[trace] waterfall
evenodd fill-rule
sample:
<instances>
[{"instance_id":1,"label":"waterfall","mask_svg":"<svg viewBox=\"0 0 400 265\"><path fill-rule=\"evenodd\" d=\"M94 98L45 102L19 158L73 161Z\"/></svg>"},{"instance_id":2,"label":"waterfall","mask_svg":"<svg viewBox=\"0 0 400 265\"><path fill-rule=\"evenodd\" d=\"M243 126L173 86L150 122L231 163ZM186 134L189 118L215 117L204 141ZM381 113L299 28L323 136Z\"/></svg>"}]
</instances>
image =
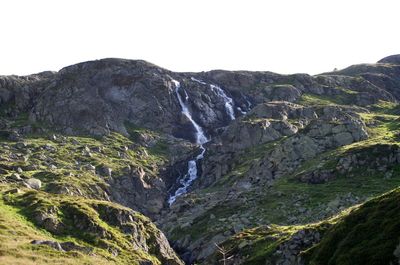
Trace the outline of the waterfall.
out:
<instances>
[{"instance_id":1,"label":"waterfall","mask_svg":"<svg viewBox=\"0 0 400 265\"><path fill-rule=\"evenodd\" d=\"M218 86L213 84L209 84L210 87L213 92L220 98L224 101L224 105L227 113L231 120L235 120L234 103L232 98L226 95L225 91L222 88ZM193 77L191 77L191 81L192 80L203 85L208 85L205 82L200 80Z\"/></svg>"},{"instance_id":2,"label":"waterfall","mask_svg":"<svg viewBox=\"0 0 400 265\"><path fill-rule=\"evenodd\" d=\"M200 145L201 153L197 155L195 159L188 161L188 171L183 178L182 177L179 181L181 185L175 192L174 195L170 195L168 201L169 205L172 205L178 197L186 193L188 188L191 184L197 177L197 162L204 158L204 154L206 150L202 145L209 141L205 134L203 130L193 119L186 102L189 100L189 97L185 90L182 91L185 93L185 102L182 98L180 92L181 87L180 82L176 80L172 80L175 86L175 92L179 102L181 109L181 113L186 116L193 126L195 130L196 143Z\"/></svg>"},{"instance_id":3,"label":"waterfall","mask_svg":"<svg viewBox=\"0 0 400 265\"><path fill-rule=\"evenodd\" d=\"M215 92L216 90L216 93L219 97L223 99L225 103L225 108L227 113L231 120L235 120L235 116L233 106L233 99L227 96L224 90L218 86L216 85L210 84L211 89Z\"/></svg>"},{"instance_id":4,"label":"waterfall","mask_svg":"<svg viewBox=\"0 0 400 265\"><path fill-rule=\"evenodd\" d=\"M171 195L168 200L169 205L171 205L176 201L177 197L187 193L187 189L191 184L197 177L197 161L198 161L204 158L204 154L206 150L202 145L200 146L201 150L201 154L197 155L195 159L188 162L188 171L183 178L180 179L179 182L182 185L175 191L174 195Z\"/></svg>"},{"instance_id":5,"label":"waterfall","mask_svg":"<svg viewBox=\"0 0 400 265\"><path fill-rule=\"evenodd\" d=\"M247 114L247 112L242 110L242 108L241 107L237 107L237 110L243 114L243 115Z\"/></svg>"},{"instance_id":6,"label":"waterfall","mask_svg":"<svg viewBox=\"0 0 400 265\"><path fill-rule=\"evenodd\" d=\"M244 115L247 114L247 111L251 110L252 105L247 96L240 92L240 93L242 97L246 102L246 109L248 110L244 111L242 108L238 107L237 109Z\"/></svg>"}]
</instances>

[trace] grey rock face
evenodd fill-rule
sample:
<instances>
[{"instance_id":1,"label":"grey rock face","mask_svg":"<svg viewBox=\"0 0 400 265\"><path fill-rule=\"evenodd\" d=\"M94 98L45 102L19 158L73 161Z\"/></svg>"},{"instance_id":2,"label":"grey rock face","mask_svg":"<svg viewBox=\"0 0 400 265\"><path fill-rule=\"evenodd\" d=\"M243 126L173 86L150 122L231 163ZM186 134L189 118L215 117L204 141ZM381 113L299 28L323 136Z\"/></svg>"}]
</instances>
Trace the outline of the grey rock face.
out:
<instances>
[{"instance_id":1,"label":"grey rock face","mask_svg":"<svg viewBox=\"0 0 400 265\"><path fill-rule=\"evenodd\" d=\"M135 170L128 174L123 176L119 176L111 181L112 188L112 198L124 205L127 205L140 211L147 215L153 216L159 213L165 205L167 195L164 182L159 177L149 176L141 169L137 171Z\"/></svg>"},{"instance_id":2,"label":"grey rock face","mask_svg":"<svg viewBox=\"0 0 400 265\"><path fill-rule=\"evenodd\" d=\"M342 156L337 158L336 164L335 168L329 169L316 169L306 174L300 174L296 177L302 182L315 183L323 183L335 178L339 175L351 176L353 170L362 169L367 173L375 172L375 173L384 173L384 179L390 179L393 174L393 168L400 163L400 148L396 145L383 144L375 146L372 148L364 148L356 152L346 153Z\"/></svg>"},{"instance_id":3,"label":"grey rock face","mask_svg":"<svg viewBox=\"0 0 400 265\"><path fill-rule=\"evenodd\" d=\"M378 61L378 63L383 63L396 64L400 65L400 55L398 54L396 55L392 55L384 58Z\"/></svg>"},{"instance_id":4,"label":"grey rock face","mask_svg":"<svg viewBox=\"0 0 400 265\"><path fill-rule=\"evenodd\" d=\"M301 133L295 135L285 140L278 146L266 154L263 160L254 164L250 171L258 178L267 175L265 172L273 172L271 176L277 177L283 174L292 172L296 168L305 160L314 158L318 154L330 149L345 145L362 140L367 139L368 135L366 131L365 125L357 115L344 112L344 111L337 107L323 107L323 113L318 119L313 120L303 129Z\"/></svg>"},{"instance_id":5,"label":"grey rock face","mask_svg":"<svg viewBox=\"0 0 400 265\"><path fill-rule=\"evenodd\" d=\"M177 135L187 139L192 137L189 133L193 130L188 123L181 119L179 104L175 94L175 89L171 79L178 79L190 99L190 106L196 114L195 118L199 124L209 130L224 124L227 118L217 96L208 88L191 80L189 76L176 74L143 61L134 61L118 59L105 59L103 60L83 63L62 69L37 101L31 112L30 119L47 122L54 125L59 129L67 133L73 133L82 132L97 135L107 134L111 131L117 131L127 135L126 122L142 127L160 130L169 134ZM185 134L181 134L183 129L189 130Z\"/></svg>"},{"instance_id":6,"label":"grey rock face","mask_svg":"<svg viewBox=\"0 0 400 265\"><path fill-rule=\"evenodd\" d=\"M359 66L343 70L331 75L327 74L315 77L303 74L285 76L268 72L224 71L212 71L205 73L174 73L146 62L118 59L103 59L103 60L87 62L67 67L56 73L49 72L23 77L12 76L0 77L0 103L6 103L14 106L5 111L12 117L22 112L29 113L29 118L32 122L41 121L69 134L88 133L95 135L102 135L115 131L127 134L126 122L142 127L159 130L186 139L192 139L193 129L180 115L180 109L171 79L178 80L189 99L188 105L196 121L210 134L214 134L216 128L229 124L230 119L227 115L224 103L212 90L209 84L215 84L224 89L227 95L232 96L235 115L240 117L244 111L248 112L255 104L277 100L294 102L304 93L329 96L348 96L348 104L368 105L377 102L379 99L393 101L400 98L399 92L395 89L400 81L395 76L400 71L396 66L375 68ZM202 80L204 84L191 80L192 76ZM352 96L347 93L342 87L355 92ZM371 75L385 73L381 79Z\"/></svg>"},{"instance_id":7,"label":"grey rock face","mask_svg":"<svg viewBox=\"0 0 400 265\"><path fill-rule=\"evenodd\" d=\"M292 172L305 160L310 159L327 150L362 140L367 139L368 136L365 125L357 114L339 107L305 107L286 102L270 102L272 103L261 104L256 107L248 114L250 118L245 117L234 122L221 134L220 143L210 146L203 165L203 176L196 185L207 187L224 175L244 156L249 148L258 148L278 139L283 139L277 146L265 146L264 157L261 161L253 161L247 176L251 179L250 183L260 181L264 182L272 180L286 173Z\"/></svg>"},{"instance_id":8,"label":"grey rock face","mask_svg":"<svg viewBox=\"0 0 400 265\"><path fill-rule=\"evenodd\" d=\"M280 265L303 265L304 261L300 255L299 255L301 251L306 249L312 246L317 243L321 240L321 236L319 232L309 228L310 229L304 229L299 231L293 235L292 235L290 239L282 244L280 244L277 250L274 254L277 258L277 260L275 264Z\"/></svg>"}]
</instances>

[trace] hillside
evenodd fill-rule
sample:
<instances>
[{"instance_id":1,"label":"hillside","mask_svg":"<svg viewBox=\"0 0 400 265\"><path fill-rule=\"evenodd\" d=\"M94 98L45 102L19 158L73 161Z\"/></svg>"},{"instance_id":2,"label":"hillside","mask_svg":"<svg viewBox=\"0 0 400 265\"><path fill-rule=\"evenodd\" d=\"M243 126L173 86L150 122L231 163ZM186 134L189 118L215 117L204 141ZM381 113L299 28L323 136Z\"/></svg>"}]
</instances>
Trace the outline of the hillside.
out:
<instances>
[{"instance_id":1,"label":"hillside","mask_svg":"<svg viewBox=\"0 0 400 265\"><path fill-rule=\"evenodd\" d=\"M144 61L109 59L86 62L64 68L57 72L44 72L28 76L0 76L0 264L222 264L219 247L229 250L227 264L367 264L395 264L399 257L399 238L397 201L400 178L400 55L392 55L372 64L354 65L338 71L312 76L305 74L281 75L269 72L229 71L218 70L198 73L175 73Z\"/></svg>"}]
</instances>

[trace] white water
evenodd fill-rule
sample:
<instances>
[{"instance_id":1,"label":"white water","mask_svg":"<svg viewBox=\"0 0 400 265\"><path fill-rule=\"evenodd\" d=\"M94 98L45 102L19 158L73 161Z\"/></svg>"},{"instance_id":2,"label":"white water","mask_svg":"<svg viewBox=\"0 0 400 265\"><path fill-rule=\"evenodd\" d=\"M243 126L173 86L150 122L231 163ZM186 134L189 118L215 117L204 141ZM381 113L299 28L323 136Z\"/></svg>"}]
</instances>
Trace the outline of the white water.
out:
<instances>
[{"instance_id":1,"label":"white water","mask_svg":"<svg viewBox=\"0 0 400 265\"><path fill-rule=\"evenodd\" d=\"M188 161L188 171L183 178L181 178L179 182L180 182L181 186L176 190L174 195L170 196L168 200L169 205L171 205L176 201L177 197L187 193L188 188L197 177L197 161L202 159L204 158L204 154L206 150L203 146L200 146L201 150L202 150L200 154L193 160Z\"/></svg>"},{"instance_id":2,"label":"white water","mask_svg":"<svg viewBox=\"0 0 400 265\"><path fill-rule=\"evenodd\" d=\"M227 96L223 89L216 85L210 84L211 89L215 92L216 90L216 93L219 97L223 99L225 103L225 108L228 115L231 119L231 120L235 120L235 116L233 106L233 99Z\"/></svg>"},{"instance_id":3,"label":"white water","mask_svg":"<svg viewBox=\"0 0 400 265\"><path fill-rule=\"evenodd\" d=\"M243 115L247 114L247 112L242 110L242 108L238 107L237 106L237 110L240 111Z\"/></svg>"},{"instance_id":4,"label":"white water","mask_svg":"<svg viewBox=\"0 0 400 265\"><path fill-rule=\"evenodd\" d=\"M205 85L206 85L208 84L200 80L193 77L191 77L191 80L199 83Z\"/></svg>"},{"instance_id":5,"label":"white water","mask_svg":"<svg viewBox=\"0 0 400 265\"><path fill-rule=\"evenodd\" d=\"M201 145L207 142L208 142L208 140L204 133L203 129L194 121L190 112L186 104L182 99L182 98L179 92L180 88L180 84L177 80L172 80L175 86L175 92L176 94L182 110L181 112L187 117L194 127L196 131L196 143ZM188 95L185 90L183 90L185 94L185 101L189 99Z\"/></svg>"},{"instance_id":6,"label":"white water","mask_svg":"<svg viewBox=\"0 0 400 265\"><path fill-rule=\"evenodd\" d=\"M197 162L204 158L204 154L206 150L202 145L209 141L205 134L203 130L193 119L186 102L189 98L185 90L183 90L185 94L185 101L183 101L181 96L179 92L181 87L179 81L172 80L175 86L175 92L182 110L182 114L185 115L192 124L195 129L196 133L195 132L196 138L196 143L200 145L201 153L197 155L195 159L188 161L188 171L183 178L180 179L181 188L180 186L175 192L174 195L171 195L168 200L169 205L171 205L175 202L178 197L186 193L188 188L197 177Z\"/></svg>"},{"instance_id":7,"label":"white water","mask_svg":"<svg viewBox=\"0 0 400 265\"><path fill-rule=\"evenodd\" d=\"M233 105L234 107L234 103L232 98L226 95L225 91L220 87L216 85L212 84L209 84L210 87L212 91L224 101L225 108L227 113L231 120L235 120L235 115ZM206 85L208 84L200 80L193 77L190 79L201 84Z\"/></svg>"}]
</instances>

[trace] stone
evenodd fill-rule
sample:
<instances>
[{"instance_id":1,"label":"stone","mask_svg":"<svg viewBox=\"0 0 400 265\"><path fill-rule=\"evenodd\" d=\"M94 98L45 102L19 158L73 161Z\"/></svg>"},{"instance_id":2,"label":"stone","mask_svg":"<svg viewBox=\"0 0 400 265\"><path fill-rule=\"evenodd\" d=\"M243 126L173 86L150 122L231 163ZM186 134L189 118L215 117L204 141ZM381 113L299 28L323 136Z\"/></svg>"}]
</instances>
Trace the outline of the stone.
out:
<instances>
[{"instance_id":1,"label":"stone","mask_svg":"<svg viewBox=\"0 0 400 265\"><path fill-rule=\"evenodd\" d=\"M108 177L109 178L113 177L112 176L112 169L108 167L104 166L102 166L97 169L99 175Z\"/></svg>"},{"instance_id":2,"label":"stone","mask_svg":"<svg viewBox=\"0 0 400 265\"><path fill-rule=\"evenodd\" d=\"M19 141L23 140L21 135L17 132L13 131L9 133L8 139L11 141Z\"/></svg>"},{"instance_id":3,"label":"stone","mask_svg":"<svg viewBox=\"0 0 400 265\"><path fill-rule=\"evenodd\" d=\"M334 139L340 146L349 144L353 142L353 138L351 134L352 133L346 132L342 132L337 134L334 136Z\"/></svg>"},{"instance_id":4,"label":"stone","mask_svg":"<svg viewBox=\"0 0 400 265\"><path fill-rule=\"evenodd\" d=\"M82 168L89 171L95 171L96 169L96 167L90 164L87 164Z\"/></svg>"},{"instance_id":5,"label":"stone","mask_svg":"<svg viewBox=\"0 0 400 265\"><path fill-rule=\"evenodd\" d=\"M64 186L60 188L57 193L60 194L71 195L71 192L68 187Z\"/></svg>"},{"instance_id":6,"label":"stone","mask_svg":"<svg viewBox=\"0 0 400 265\"><path fill-rule=\"evenodd\" d=\"M18 149L23 149L27 147L27 144L24 142L19 142L15 144L15 147Z\"/></svg>"},{"instance_id":7,"label":"stone","mask_svg":"<svg viewBox=\"0 0 400 265\"><path fill-rule=\"evenodd\" d=\"M64 242L60 243L61 246L64 251L77 251L82 252L86 254L88 254L92 252L93 250L93 248L84 246L77 245L76 243L67 241L69 242Z\"/></svg>"},{"instance_id":8,"label":"stone","mask_svg":"<svg viewBox=\"0 0 400 265\"><path fill-rule=\"evenodd\" d=\"M57 151L56 147L52 146L54 145L48 144L46 144L42 146L43 149L50 152L55 152Z\"/></svg>"},{"instance_id":9,"label":"stone","mask_svg":"<svg viewBox=\"0 0 400 265\"><path fill-rule=\"evenodd\" d=\"M73 175L73 173L71 172L64 172L63 175L67 177L72 177Z\"/></svg>"},{"instance_id":10,"label":"stone","mask_svg":"<svg viewBox=\"0 0 400 265\"><path fill-rule=\"evenodd\" d=\"M15 189L11 189L5 192L5 194L19 194L23 192L18 188L13 188Z\"/></svg>"},{"instance_id":11,"label":"stone","mask_svg":"<svg viewBox=\"0 0 400 265\"><path fill-rule=\"evenodd\" d=\"M25 181L25 182L30 188L38 190L41 188L42 184L40 180L35 178L31 178L26 180Z\"/></svg>"},{"instance_id":12,"label":"stone","mask_svg":"<svg viewBox=\"0 0 400 265\"><path fill-rule=\"evenodd\" d=\"M59 242L51 241L38 240L34 240L30 242L32 243L30 244L39 245L46 245L51 247L59 251L64 251Z\"/></svg>"},{"instance_id":13,"label":"stone","mask_svg":"<svg viewBox=\"0 0 400 265\"><path fill-rule=\"evenodd\" d=\"M103 149L101 146L97 146L92 148L91 147L91 151L98 153L102 153Z\"/></svg>"},{"instance_id":14,"label":"stone","mask_svg":"<svg viewBox=\"0 0 400 265\"><path fill-rule=\"evenodd\" d=\"M12 173L14 174L11 174L10 179L17 181L21 181L22 179L20 175L21 174L16 173Z\"/></svg>"}]
</instances>

